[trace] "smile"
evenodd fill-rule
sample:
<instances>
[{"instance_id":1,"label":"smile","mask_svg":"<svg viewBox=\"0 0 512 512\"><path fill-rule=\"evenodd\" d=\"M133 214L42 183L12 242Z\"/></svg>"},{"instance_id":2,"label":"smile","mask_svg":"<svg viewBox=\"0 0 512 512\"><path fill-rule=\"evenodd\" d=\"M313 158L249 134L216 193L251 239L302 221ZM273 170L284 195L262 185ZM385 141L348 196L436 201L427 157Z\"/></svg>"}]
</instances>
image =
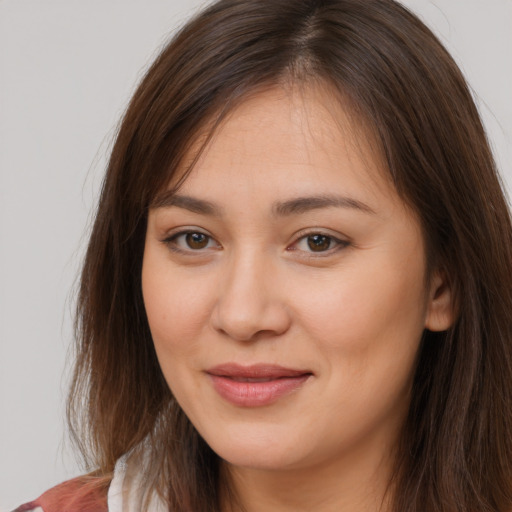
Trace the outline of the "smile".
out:
<instances>
[{"instance_id":1,"label":"smile","mask_svg":"<svg viewBox=\"0 0 512 512\"><path fill-rule=\"evenodd\" d=\"M206 371L217 393L224 399L234 405L242 407L259 407L272 404L281 398L299 389L313 375L311 371L291 369L279 366L263 364L248 366L243 366L231 363L214 367Z\"/></svg>"}]
</instances>

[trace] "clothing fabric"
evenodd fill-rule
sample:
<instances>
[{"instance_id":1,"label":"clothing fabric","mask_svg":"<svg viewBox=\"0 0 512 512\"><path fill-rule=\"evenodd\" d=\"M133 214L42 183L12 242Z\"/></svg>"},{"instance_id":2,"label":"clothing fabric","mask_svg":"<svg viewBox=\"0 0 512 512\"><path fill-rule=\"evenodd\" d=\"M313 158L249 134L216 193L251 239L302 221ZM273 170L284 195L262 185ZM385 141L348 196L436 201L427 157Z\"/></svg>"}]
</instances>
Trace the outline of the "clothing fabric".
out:
<instances>
[{"instance_id":1,"label":"clothing fabric","mask_svg":"<svg viewBox=\"0 0 512 512\"><path fill-rule=\"evenodd\" d=\"M140 491L140 485L143 475L139 467L127 465L127 460L125 456L117 462L115 467L113 477L106 495L84 493L85 480L81 477L67 481L47 491L37 499L17 508L12 512L140 512L143 498ZM149 512L168 512L167 505L154 493L150 500Z\"/></svg>"}]
</instances>

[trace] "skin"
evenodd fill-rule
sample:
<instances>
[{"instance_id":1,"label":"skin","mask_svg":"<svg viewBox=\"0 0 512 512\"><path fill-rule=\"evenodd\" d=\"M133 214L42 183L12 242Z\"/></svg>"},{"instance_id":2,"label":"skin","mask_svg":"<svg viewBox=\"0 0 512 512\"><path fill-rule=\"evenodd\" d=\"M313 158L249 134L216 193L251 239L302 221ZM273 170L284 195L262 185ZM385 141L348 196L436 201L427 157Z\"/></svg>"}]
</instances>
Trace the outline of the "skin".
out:
<instances>
[{"instance_id":1,"label":"skin","mask_svg":"<svg viewBox=\"0 0 512 512\"><path fill-rule=\"evenodd\" d=\"M169 198L150 211L142 272L143 295L157 355L167 383L194 426L223 461L223 470L248 512L266 510L370 511L387 509L385 494L390 475L394 447L409 404L416 355L424 329L445 330L451 323L450 295L441 275L435 271L427 280L424 243L418 219L398 196L363 130L352 122L330 92L321 88L291 88L273 88L245 100L222 124L179 191L179 195L210 203L214 211L197 212L197 204L186 200L173 205ZM299 389L264 407L238 407L219 396L205 370L228 361L241 364L270 363L313 373ZM300 197L331 198L344 198L339 204L301 203L303 208L282 207Z\"/></svg>"}]
</instances>

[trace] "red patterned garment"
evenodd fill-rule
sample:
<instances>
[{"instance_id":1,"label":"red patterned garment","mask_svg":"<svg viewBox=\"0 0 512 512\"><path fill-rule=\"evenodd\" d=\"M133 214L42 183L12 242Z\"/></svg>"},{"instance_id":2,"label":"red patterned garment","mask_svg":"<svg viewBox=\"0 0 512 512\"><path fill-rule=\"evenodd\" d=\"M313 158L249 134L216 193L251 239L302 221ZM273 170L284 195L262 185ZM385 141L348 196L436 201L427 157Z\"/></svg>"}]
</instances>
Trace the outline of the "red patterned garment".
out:
<instances>
[{"instance_id":1,"label":"red patterned garment","mask_svg":"<svg viewBox=\"0 0 512 512\"><path fill-rule=\"evenodd\" d=\"M67 481L49 490L36 500L19 507L12 512L141 512L145 498L143 491L143 476L147 468L137 460L128 464L126 455L117 461L111 480L84 476ZM147 512L169 512L168 504L153 491L147 506Z\"/></svg>"},{"instance_id":2,"label":"red patterned garment","mask_svg":"<svg viewBox=\"0 0 512 512\"><path fill-rule=\"evenodd\" d=\"M47 491L34 501L22 505L12 512L108 512L107 493L108 489L99 487L97 481L91 478L78 477L74 479L67 481Z\"/></svg>"}]
</instances>

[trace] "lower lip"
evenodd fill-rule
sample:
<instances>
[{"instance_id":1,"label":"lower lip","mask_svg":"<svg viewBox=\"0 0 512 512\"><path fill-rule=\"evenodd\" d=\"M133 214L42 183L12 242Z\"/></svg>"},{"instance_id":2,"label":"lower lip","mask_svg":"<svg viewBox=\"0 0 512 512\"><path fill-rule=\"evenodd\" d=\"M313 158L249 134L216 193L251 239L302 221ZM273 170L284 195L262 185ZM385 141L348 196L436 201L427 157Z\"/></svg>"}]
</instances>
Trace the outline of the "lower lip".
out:
<instances>
[{"instance_id":1,"label":"lower lip","mask_svg":"<svg viewBox=\"0 0 512 512\"><path fill-rule=\"evenodd\" d=\"M259 407L272 404L281 398L299 389L308 379L311 375L307 374L291 377L278 378L262 382L248 382L236 380L228 377L220 376L209 374L215 389L220 396L229 402L237 406L246 407Z\"/></svg>"}]
</instances>

